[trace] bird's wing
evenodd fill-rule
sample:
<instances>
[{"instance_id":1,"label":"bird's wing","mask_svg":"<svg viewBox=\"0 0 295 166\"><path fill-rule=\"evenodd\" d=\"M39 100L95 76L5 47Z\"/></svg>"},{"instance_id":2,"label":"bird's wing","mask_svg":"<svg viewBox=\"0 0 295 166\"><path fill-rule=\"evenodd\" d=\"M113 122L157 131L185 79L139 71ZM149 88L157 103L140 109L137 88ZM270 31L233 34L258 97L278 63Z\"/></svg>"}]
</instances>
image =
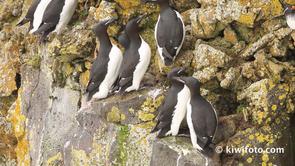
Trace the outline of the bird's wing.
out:
<instances>
[{"instance_id":1,"label":"bird's wing","mask_svg":"<svg viewBox=\"0 0 295 166\"><path fill-rule=\"evenodd\" d=\"M62 10L65 3L65 0L52 0L48 5L46 8L46 9L43 16L42 22L47 23L52 23L56 25L58 22L60 18L60 14Z\"/></svg>"},{"instance_id":2,"label":"bird's wing","mask_svg":"<svg viewBox=\"0 0 295 166\"><path fill-rule=\"evenodd\" d=\"M123 62L120 69L120 78L124 78L133 77L133 74L136 68L136 66L139 62L140 56L137 50L133 51L127 50L124 55L123 58Z\"/></svg>"},{"instance_id":3,"label":"bird's wing","mask_svg":"<svg viewBox=\"0 0 295 166\"><path fill-rule=\"evenodd\" d=\"M107 72L107 61L99 55L98 55L92 66L92 67L90 71L90 77L86 92L90 92L93 91L98 88L101 83L104 79Z\"/></svg>"}]
</instances>

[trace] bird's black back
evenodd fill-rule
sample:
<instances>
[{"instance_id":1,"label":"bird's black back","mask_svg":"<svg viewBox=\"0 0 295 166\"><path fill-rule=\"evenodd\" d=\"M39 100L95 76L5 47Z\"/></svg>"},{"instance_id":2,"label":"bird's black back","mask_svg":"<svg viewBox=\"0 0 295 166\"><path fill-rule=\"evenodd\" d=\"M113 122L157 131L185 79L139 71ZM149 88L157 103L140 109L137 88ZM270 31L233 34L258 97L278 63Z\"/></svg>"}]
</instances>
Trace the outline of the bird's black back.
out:
<instances>
[{"instance_id":1,"label":"bird's black back","mask_svg":"<svg viewBox=\"0 0 295 166\"><path fill-rule=\"evenodd\" d=\"M157 30L157 34L156 34L158 45L161 47L165 47L172 57L176 56L177 49L175 49L175 48L180 46L183 40L183 37L184 31L182 22L180 18L178 18L176 13L172 8L168 8L163 11L161 11L160 15L160 19L158 23Z\"/></svg>"},{"instance_id":2,"label":"bird's black back","mask_svg":"<svg viewBox=\"0 0 295 166\"><path fill-rule=\"evenodd\" d=\"M57 25L60 19L60 15L65 4L65 0L52 0L48 5L46 8L46 9L43 16L42 22L45 23L51 23L56 25L56 23Z\"/></svg>"}]
</instances>

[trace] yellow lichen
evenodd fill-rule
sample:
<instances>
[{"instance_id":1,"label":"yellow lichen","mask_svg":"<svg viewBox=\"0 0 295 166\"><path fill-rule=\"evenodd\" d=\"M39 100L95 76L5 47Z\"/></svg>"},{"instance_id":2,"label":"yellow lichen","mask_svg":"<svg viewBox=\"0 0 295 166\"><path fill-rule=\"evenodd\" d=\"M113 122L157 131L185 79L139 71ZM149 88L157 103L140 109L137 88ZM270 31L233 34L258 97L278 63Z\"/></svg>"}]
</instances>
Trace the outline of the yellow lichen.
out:
<instances>
[{"instance_id":1,"label":"yellow lichen","mask_svg":"<svg viewBox=\"0 0 295 166\"><path fill-rule=\"evenodd\" d=\"M18 141L18 143L16 149L15 149L17 157L17 161L23 166L29 166L30 164L29 147L29 143L27 137L26 129L25 127L26 121L26 117L22 114L21 109L21 97L20 93L23 91L20 89L19 88L19 93L18 98L15 103L15 107L14 110L11 110L9 120L12 124L14 133Z\"/></svg>"},{"instance_id":2,"label":"yellow lichen","mask_svg":"<svg viewBox=\"0 0 295 166\"><path fill-rule=\"evenodd\" d=\"M248 26L252 27L254 24L255 18L256 20L256 15L253 13L248 13L244 14L241 14L238 20L238 22L239 22Z\"/></svg>"},{"instance_id":3,"label":"yellow lichen","mask_svg":"<svg viewBox=\"0 0 295 166\"><path fill-rule=\"evenodd\" d=\"M248 159L247 157L247 162L250 163L252 163L253 160L250 156Z\"/></svg>"},{"instance_id":4,"label":"yellow lichen","mask_svg":"<svg viewBox=\"0 0 295 166\"><path fill-rule=\"evenodd\" d=\"M54 162L59 161L63 160L62 159L62 155L60 152L55 155L51 157L47 160L47 164L48 166L53 165L54 165Z\"/></svg>"},{"instance_id":5,"label":"yellow lichen","mask_svg":"<svg viewBox=\"0 0 295 166\"><path fill-rule=\"evenodd\" d=\"M146 113L142 111L139 111L138 114L138 118L143 121L146 122L146 121L150 121L154 119L155 115L150 113Z\"/></svg>"},{"instance_id":6,"label":"yellow lichen","mask_svg":"<svg viewBox=\"0 0 295 166\"><path fill-rule=\"evenodd\" d=\"M277 110L277 105L272 105L271 108L274 112L275 111Z\"/></svg>"},{"instance_id":7,"label":"yellow lichen","mask_svg":"<svg viewBox=\"0 0 295 166\"><path fill-rule=\"evenodd\" d=\"M261 161L267 162L269 159L268 154L264 153L266 154L263 154L261 158L263 160Z\"/></svg>"},{"instance_id":8,"label":"yellow lichen","mask_svg":"<svg viewBox=\"0 0 295 166\"><path fill-rule=\"evenodd\" d=\"M126 119L126 117L123 113L122 115L121 112L117 107L113 106L110 112L107 113L107 121L109 122L113 122L118 123Z\"/></svg>"},{"instance_id":9,"label":"yellow lichen","mask_svg":"<svg viewBox=\"0 0 295 166\"><path fill-rule=\"evenodd\" d=\"M259 134L257 138L257 141L261 143L265 141L264 135L263 134Z\"/></svg>"},{"instance_id":10,"label":"yellow lichen","mask_svg":"<svg viewBox=\"0 0 295 166\"><path fill-rule=\"evenodd\" d=\"M90 73L90 71L88 70L86 71L80 75L80 84L84 87L86 87L89 81Z\"/></svg>"},{"instance_id":11,"label":"yellow lichen","mask_svg":"<svg viewBox=\"0 0 295 166\"><path fill-rule=\"evenodd\" d=\"M249 137L250 140L253 140L254 139L254 135L252 133Z\"/></svg>"},{"instance_id":12,"label":"yellow lichen","mask_svg":"<svg viewBox=\"0 0 295 166\"><path fill-rule=\"evenodd\" d=\"M85 151L81 150L72 149L71 153L72 157L71 165L76 166L82 166L80 165L86 166L90 166L89 163L89 159Z\"/></svg>"}]
</instances>

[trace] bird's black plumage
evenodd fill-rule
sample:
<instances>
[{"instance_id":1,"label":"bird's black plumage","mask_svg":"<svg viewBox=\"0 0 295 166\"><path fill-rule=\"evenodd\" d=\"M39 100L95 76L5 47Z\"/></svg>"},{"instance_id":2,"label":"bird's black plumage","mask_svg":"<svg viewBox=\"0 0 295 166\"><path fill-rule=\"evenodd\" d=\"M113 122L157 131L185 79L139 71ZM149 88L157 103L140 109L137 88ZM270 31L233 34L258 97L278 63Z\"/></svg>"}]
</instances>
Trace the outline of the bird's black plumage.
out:
<instances>
[{"instance_id":1,"label":"bird's black plumage","mask_svg":"<svg viewBox=\"0 0 295 166\"><path fill-rule=\"evenodd\" d=\"M43 16L41 25L40 26L37 31L34 32L34 34L41 34L41 41L44 41L48 34L54 30L60 19L60 14L62 11L65 4L65 0L52 0L47 6Z\"/></svg>"},{"instance_id":2,"label":"bird's black plumage","mask_svg":"<svg viewBox=\"0 0 295 166\"><path fill-rule=\"evenodd\" d=\"M126 49L128 48L130 44L130 40L127 35L125 31L121 32L121 33L118 38L119 43Z\"/></svg>"},{"instance_id":3,"label":"bird's black plumage","mask_svg":"<svg viewBox=\"0 0 295 166\"><path fill-rule=\"evenodd\" d=\"M170 72L169 72L167 77L171 82L171 86L168 91L164 101L160 106L158 109L158 114L156 118L157 122L156 126L154 128L151 132L153 132L160 131L157 136L157 137L161 138L165 136L166 134L170 129L174 110L177 103L177 94L183 89L184 85L184 84L179 82L172 78L177 77L184 76L185 74L185 69L183 68L175 68Z\"/></svg>"},{"instance_id":4,"label":"bird's black plumage","mask_svg":"<svg viewBox=\"0 0 295 166\"><path fill-rule=\"evenodd\" d=\"M169 5L169 0L147 0L144 2L155 2L159 4L160 6L160 15L156 26L155 33L157 44L160 49L162 49L162 52L159 52L161 57L164 61L165 65L171 65L176 57L182 45L184 38L185 31L184 26L184 25L181 19L178 15L179 13Z\"/></svg>"},{"instance_id":5,"label":"bird's black plumage","mask_svg":"<svg viewBox=\"0 0 295 166\"><path fill-rule=\"evenodd\" d=\"M121 67L119 71L119 76L117 82L116 80L117 84L115 90L120 90L118 91L122 92L127 88L132 85L133 75L137 64L139 63L140 57L138 50L140 47L142 42L139 34L140 28L139 29L139 24L143 16L139 16L128 21L128 22L125 29L123 34L119 38L119 42L125 47L125 51L123 55L123 61Z\"/></svg>"},{"instance_id":6,"label":"bird's black plumage","mask_svg":"<svg viewBox=\"0 0 295 166\"><path fill-rule=\"evenodd\" d=\"M34 0L34 1L31 5L28 11L27 12L27 13L23 20L18 23L17 26L21 26L27 23L28 22L30 22L29 32L33 27L34 14L36 10L36 9L38 6L41 0Z\"/></svg>"},{"instance_id":7,"label":"bird's black plumage","mask_svg":"<svg viewBox=\"0 0 295 166\"><path fill-rule=\"evenodd\" d=\"M200 95L200 84L198 80L196 78L192 77L180 77L179 81L184 83L190 90L191 96L190 102L189 103L191 107L191 115L187 112L187 116L189 116L191 116L192 122L194 129L198 139L198 144L203 150L205 146L206 146L210 145L217 129L218 122L217 117L217 115L212 105L204 98ZM187 121L189 118L187 117Z\"/></svg>"},{"instance_id":8,"label":"bird's black plumage","mask_svg":"<svg viewBox=\"0 0 295 166\"><path fill-rule=\"evenodd\" d=\"M90 71L90 78L86 91L88 94L88 100L90 100L95 93L99 90L99 87L101 83L104 79L107 73L109 59L109 54L112 48L112 44L109 38L107 31L108 26L115 20L113 19L109 20L103 21L94 26L93 30L97 38L99 39L100 45L97 53L98 53Z\"/></svg>"}]
</instances>

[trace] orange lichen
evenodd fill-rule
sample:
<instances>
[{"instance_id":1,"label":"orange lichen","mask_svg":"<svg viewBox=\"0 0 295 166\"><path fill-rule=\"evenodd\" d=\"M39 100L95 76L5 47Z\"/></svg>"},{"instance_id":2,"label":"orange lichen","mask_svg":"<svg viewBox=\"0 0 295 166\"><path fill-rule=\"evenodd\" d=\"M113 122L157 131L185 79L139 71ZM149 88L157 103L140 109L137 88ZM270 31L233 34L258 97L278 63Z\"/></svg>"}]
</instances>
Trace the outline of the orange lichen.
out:
<instances>
[{"instance_id":1,"label":"orange lichen","mask_svg":"<svg viewBox=\"0 0 295 166\"><path fill-rule=\"evenodd\" d=\"M16 149L15 149L17 157L18 164L24 166L29 166L30 164L29 147L29 143L27 138L26 127L25 128L26 121L26 117L22 114L21 109L21 95L19 95L19 96L16 102L15 101L15 106L14 110L11 110L11 113L9 119L12 124L14 133L18 141L18 143ZM22 90L20 88L19 93L20 94Z\"/></svg>"}]
</instances>

